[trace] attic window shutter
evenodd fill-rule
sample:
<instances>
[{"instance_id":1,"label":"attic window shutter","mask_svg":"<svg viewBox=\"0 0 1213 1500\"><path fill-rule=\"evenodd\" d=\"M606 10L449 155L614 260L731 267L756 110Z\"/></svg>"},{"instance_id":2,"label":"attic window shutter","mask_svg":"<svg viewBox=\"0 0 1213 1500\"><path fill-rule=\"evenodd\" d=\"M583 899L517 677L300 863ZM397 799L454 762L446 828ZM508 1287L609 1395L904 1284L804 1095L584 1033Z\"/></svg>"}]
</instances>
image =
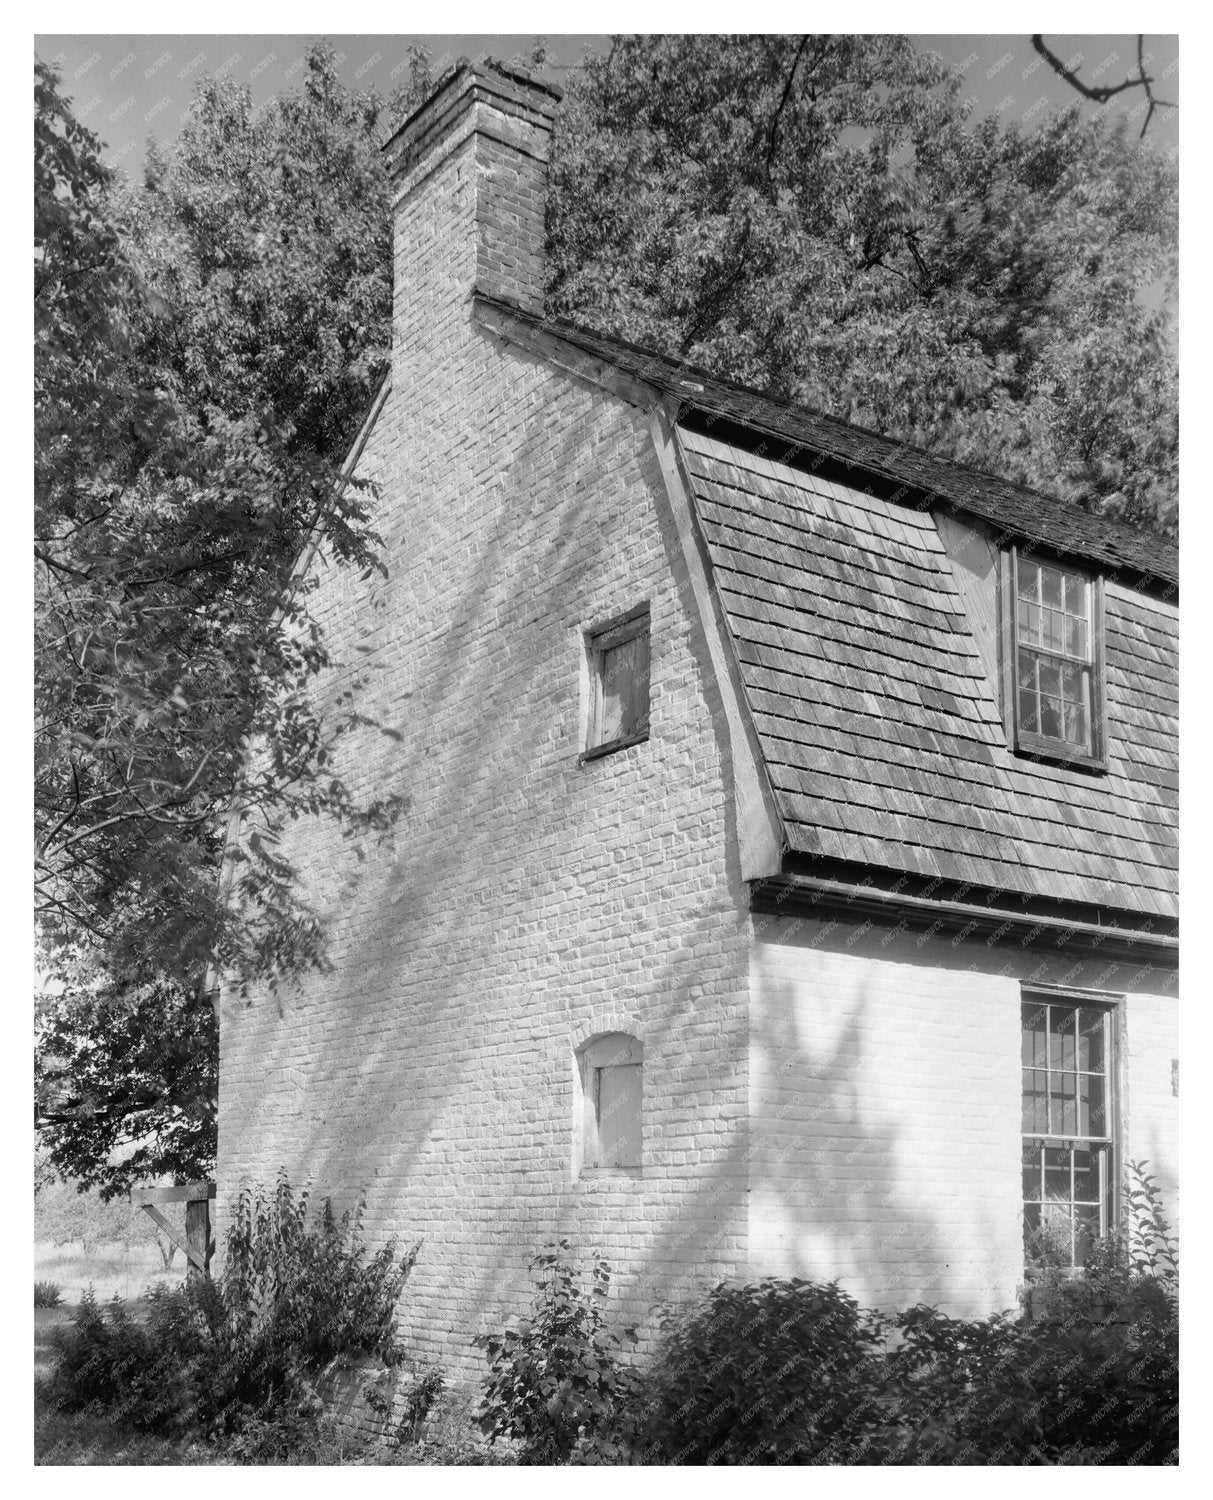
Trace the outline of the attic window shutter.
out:
<instances>
[{"instance_id":1,"label":"attic window shutter","mask_svg":"<svg viewBox=\"0 0 1213 1500\"><path fill-rule=\"evenodd\" d=\"M592 759L646 740L649 734L650 656L649 605L645 604L587 633L586 644L591 690L590 711L584 759Z\"/></svg>"}]
</instances>

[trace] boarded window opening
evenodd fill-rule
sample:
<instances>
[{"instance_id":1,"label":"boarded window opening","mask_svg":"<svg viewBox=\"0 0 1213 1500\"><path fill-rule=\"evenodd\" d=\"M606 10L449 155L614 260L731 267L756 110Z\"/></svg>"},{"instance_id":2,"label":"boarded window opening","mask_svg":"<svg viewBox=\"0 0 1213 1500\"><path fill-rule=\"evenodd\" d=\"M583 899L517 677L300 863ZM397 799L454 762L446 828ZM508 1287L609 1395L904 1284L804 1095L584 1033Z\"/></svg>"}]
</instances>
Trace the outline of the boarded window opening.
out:
<instances>
[{"instance_id":1,"label":"boarded window opening","mask_svg":"<svg viewBox=\"0 0 1213 1500\"><path fill-rule=\"evenodd\" d=\"M650 658L649 608L646 604L587 634L586 644L590 673L591 698L585 758L594 758L649 738Z\"/></svg>"},{"instance_id":2,"label":"boarded window opening","mask_svg":"<svg viewBox=\"0 0 1213 1500\"><path fill-rule=\"evenodd\" d=\"M585 1168L640 1168L642 1156L643 1044L635 1037L625 1033L610 1033L593 1040L582 1049L579 1058L584 1100L584 1141L583 1164Z\"/></svg>"}]
</instances>

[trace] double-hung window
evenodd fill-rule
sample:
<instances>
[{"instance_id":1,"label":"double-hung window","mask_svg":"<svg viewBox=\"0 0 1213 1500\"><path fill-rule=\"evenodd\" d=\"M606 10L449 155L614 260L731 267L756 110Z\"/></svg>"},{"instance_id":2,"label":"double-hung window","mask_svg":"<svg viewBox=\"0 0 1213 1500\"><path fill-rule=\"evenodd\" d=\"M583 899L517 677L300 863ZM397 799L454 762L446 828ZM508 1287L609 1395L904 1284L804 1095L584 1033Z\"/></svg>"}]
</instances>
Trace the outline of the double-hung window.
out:
<instances>
[{"instance_id":1,"label":"double-hung window","mask_svg":"<svg viewBox=\"0 0 1213 1500\"><path fill-rule=\"evenodd\" d=\"M1025 999L1022 1006L1022 1148L1023 1208L1026 1264L1083 1265L1091 1244L1108 1234L1115 1216L1114 1058L1116 1010L1112 1004L1042 996Z\"/></svg>"},{"instance_id":2,"label":"double-hung window","mask_svg":"<svg viewBox=\"0 0 1213 1500\"><path fill-rule=\"evenodd\" d=\"M1016 546L1009 550L1009 602L1003 634L1009 658L1008 727L1016 750L1101 770L1106 764L1103 676L1102 579L1069 564L1038 557Z\"/></svg>"}]
</instances>

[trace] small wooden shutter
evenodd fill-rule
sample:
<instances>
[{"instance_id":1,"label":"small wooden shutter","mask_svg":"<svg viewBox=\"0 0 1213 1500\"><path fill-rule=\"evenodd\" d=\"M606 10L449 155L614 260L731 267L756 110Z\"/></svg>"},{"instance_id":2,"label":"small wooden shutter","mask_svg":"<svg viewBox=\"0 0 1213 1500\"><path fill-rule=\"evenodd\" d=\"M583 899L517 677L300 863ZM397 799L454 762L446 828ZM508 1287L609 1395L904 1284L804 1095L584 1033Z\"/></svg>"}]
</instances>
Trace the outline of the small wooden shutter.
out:
<instances>
[{"instance_id":1,"label":"small wooden shutter","mask_svg":"<svg viewBox=\"0 0 1213 1500\"><path fill-rule=\"evenodd\" d=\"M635 1064L598 1069L598 1127L600 1164L604 1166L639 1166L641 1153L641 1067Z\"/></svg>"},{"instance_id":2,"label":"small wooden shutter","mask_svg":"<svg viewBox=\"0 0 1213 1500\"><path fill-rule=\"evenodd\" d=\"M642 1136L643 1042L627 1033L609 1033L595 1039L584 1048L581 1055L585 1090L585 1165L589 1167L638 1167L641 1163Z\"/></svg>"}]
</instances>

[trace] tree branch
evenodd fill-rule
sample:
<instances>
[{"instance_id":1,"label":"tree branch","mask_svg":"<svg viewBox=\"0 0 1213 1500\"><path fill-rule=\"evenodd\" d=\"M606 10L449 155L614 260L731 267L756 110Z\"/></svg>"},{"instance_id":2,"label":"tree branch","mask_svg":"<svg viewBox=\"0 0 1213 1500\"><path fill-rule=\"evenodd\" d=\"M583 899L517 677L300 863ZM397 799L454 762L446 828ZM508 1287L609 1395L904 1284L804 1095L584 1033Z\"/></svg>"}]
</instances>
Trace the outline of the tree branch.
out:
<instances>
[{"instance_id":1,"label":"tree branch","mask_svg":"<svg viewBox=\"0 0 1213 1500\"><path fill-rule=\"evenodd\" d=\"M1150 105L1140 134L1143 139L1153 114L1157 108L1179 108L1176 103L1155 99L1152 86L1156 80L1145 72L1144 47L1144 36L1139 33L1137 41L1138 73L1115 85L1090 85L1081 80L1076 69L1069 68L1048 48L1040 34L1033 34L1031 40L1034 50L1047 62L1054 72L1068 83L1082 96L1095 102L1103 103L1123 92L1137 88L1143 88Z\"/></svg>"},{"instance_id":2,"label":"tree branch","mask_svg":"<svg viewBox=\"0 0 1213 1500\"><path fill-rule=\"evenodd\" d=\"M778 132L782 114L787 104L799 64L811 37L807 34L802 37L785 85L781 99L771 121L765 167L766 174L769 182L771 166L777 144Z\"/></svg>"}]
</instances>

